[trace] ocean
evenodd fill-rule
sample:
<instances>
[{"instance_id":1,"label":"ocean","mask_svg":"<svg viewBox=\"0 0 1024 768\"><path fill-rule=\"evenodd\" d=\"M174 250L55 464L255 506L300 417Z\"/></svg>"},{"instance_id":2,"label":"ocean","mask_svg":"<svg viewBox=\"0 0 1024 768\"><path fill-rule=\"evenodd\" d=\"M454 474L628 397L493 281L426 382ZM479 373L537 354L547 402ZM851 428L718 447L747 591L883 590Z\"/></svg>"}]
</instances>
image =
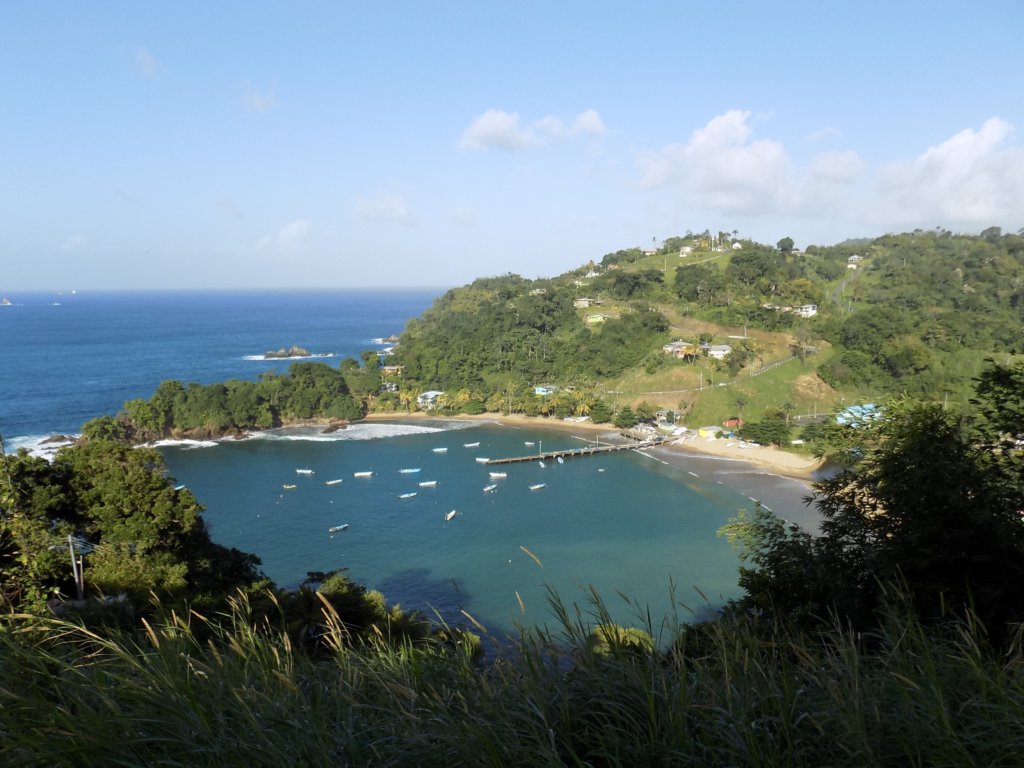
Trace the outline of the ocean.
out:
<instances>
[{"instance_id":1,"label":"ocean","mask_svg":"<svg viewBox=\"0 0 1024 768\"><path fill-rule=\"evenodd\" d=\"M737 558L716 531L739 509L753 507L755 497L789 519L805 523L812 517L802 502L805 486L738 462L695 456L668 462L663 452L627 452L557 462L509 464L506 478L492 479L478 458L529 455L537 451L581 447L592 435L458 419L412 420L397 418L384 422L365 422L326 436L313 428L278 431L239 441L169 444L159 447L174 478L189 487L206 508L206 520L215 541L258 554L269 577L284 587L300 583L311 572L345 569L352 579L384 593L388 601L464 624L466 612L498 635L553 620L548 601L553 593L591 622L595 593L616 621L633 624L649 615L655 625L704 616L737 595ZM252 379L267 369L286 369L288 361L261 360L263 352L297 344L335 366L345 357L388 346L382 341L427 309L443 289L359 291L86 293L13 295L12 306L0 307L0 427L7 449L40 449L43 438L54 433L75 434L89 417L115 413L126 399L149 396L161 381L170 378L207 383L231 378Z\"/></svg>"}]
</instances>

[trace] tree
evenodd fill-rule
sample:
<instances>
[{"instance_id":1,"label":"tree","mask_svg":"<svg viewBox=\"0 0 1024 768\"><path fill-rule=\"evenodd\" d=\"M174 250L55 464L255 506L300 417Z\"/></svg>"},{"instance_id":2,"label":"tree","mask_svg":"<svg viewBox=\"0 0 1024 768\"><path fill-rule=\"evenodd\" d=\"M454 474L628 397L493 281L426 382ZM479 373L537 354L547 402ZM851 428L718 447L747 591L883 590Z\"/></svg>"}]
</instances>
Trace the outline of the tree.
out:
<instances>
[{"instance_id":1,"label":"tree","mask_svg":"<svg viewBox=\"0 0 1024 768\"><path fill-rule=\"evenodd\" d=\"M788 256L792 251L794 247L794 242L792 238L787 236L778 241L777 246L782 253Z\"/></svg>"},{"instance_id":2,"label":"tree","mask_svg":"<svg viewBox=\"0 0 1024 768\"><path fill-rule=\"evenodd\" d=\"M901 585L918 615L927 619L972 611L996 639L1004 637L1007 622L1024 619L1024 593L1018 588L1024 577L1024 530L1019 515L1024 506L1024 476L1018 436L1024 435L1024 364L1011 367L994 366L979 378L976 393L977 416L971 421L943 410L941 405L904 400L888 402L880 418L862 421L857 426L832 424L827 430L832 449L860 459L852 468L814 484L814 502L824 518L818 539L792 530L766 513L740 521L726 533L741 545L745 561L757 566L741 575L748 605L776 611L793 609L795 596L806 603L800 610L808 616L832 610L856 628L870 627L890 585Z\"/></svg>"},{"instance_id":3,"label":"tree","mask_svg":"<svg viewBox=\"0 0 1024 768\"><path fill-rule=\"evenodd\" d=\"M613 423L617 428L626 429L632 428L637 424L638 420L636 415L628 405L622 407L615 415Z\"/></svg>"}]
</instances>

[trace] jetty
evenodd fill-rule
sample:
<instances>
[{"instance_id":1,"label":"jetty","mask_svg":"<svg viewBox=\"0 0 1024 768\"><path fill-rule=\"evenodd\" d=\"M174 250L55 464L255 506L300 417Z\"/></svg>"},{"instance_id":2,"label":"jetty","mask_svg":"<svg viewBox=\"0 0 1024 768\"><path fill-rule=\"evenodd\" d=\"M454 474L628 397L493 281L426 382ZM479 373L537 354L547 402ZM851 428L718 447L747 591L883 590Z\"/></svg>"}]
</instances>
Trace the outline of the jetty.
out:
<instances>
[{"instance_id":1,"label":"jetty","mask_svg":"<svg viewBox=\"0 0 1024 768\"><path fill-rule=\"evenodd\" d=\"M653 447L669 441L674 438L661 435L651 436L640 439L624 434L632 441L627 443L600 445L593 445L577 449L562 449L540 452L525 456L488 459L485 463L489 465L494 465L574 458L598 455L603 455L626 450L637 450Z\"/></svg>"}]
</instances>

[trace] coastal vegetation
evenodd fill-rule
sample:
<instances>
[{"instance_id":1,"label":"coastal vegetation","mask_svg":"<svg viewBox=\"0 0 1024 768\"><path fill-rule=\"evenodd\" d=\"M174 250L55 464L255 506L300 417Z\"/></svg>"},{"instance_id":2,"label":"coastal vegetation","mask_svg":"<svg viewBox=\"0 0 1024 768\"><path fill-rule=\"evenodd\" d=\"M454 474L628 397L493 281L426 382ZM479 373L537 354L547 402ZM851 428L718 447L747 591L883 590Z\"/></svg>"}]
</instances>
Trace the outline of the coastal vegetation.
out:
<instances>
[{"instance_id":1,"label":"coastal vegetation","mask_svg":"<svg viewBox=\"0 0 1024 768\"><path fill-rule=\"evenodd\" d=\"M129 401L119 414L89 421L78 444L60 450L51 464L23 453L2 456L0 472L0 762L28 765L179 762L185 764L796 765L1005 764L1024 749L1024 597L1018 587L1024 578L1024 366L1019 347L1024 294L1024 238L991 229L974 238L935 230L799 251L788 237L771 247L706 232L670 239L652 253L625 249L550 281L494 276L448 292L402 333L393 358L293 363L286 374L206 386L165 381L150 398ZM494 638L467 613L474 634L400 609L338 573L313 574L295 589L281 590L260 574L258 558L211 542L198 500L167 476L158 452L126 445L168 436L210 436L319 419L340 422L374 411L407 411L429 390L443 393L429 406L439 413L494 412L583 417L627 427L667 409L694 424L744 420L740 435L785 446L796 429L814 449L835 459L841 470L812 486L821 531L805 532L759 507L721 530L740 549L742 596L707 623L652 622L638 605L635 626L614 626L596 593L589 606L567 606L551 595L554 627L524 627L514 640ZM88 583L79 600L69 599L82 585L75 558L88 560ZM709 355L711 347L729 342L721 360ZM683 340L670 356L662 346Z\"/></svg>"}]
</instances>

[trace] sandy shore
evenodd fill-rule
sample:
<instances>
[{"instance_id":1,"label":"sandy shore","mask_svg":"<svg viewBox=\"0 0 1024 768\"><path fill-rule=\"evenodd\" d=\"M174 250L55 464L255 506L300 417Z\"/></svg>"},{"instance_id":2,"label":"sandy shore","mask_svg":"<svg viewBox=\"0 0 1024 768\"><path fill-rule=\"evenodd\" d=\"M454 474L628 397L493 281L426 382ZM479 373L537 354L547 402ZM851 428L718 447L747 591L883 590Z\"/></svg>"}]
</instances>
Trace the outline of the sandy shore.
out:
<instances>
[{"instance_id":1,"label":"sandy shore","mask_svg":"<svg viewBox=\"0 0 1024 768\"><path fill-rule=\"evenodd\" d=\"M712 440L696 437L677 444L667 444L663 447L672 452L703 454L742 461L777 474L807 482L813 478L813 473L822 466L819 460L764 446L743 448L736 442L723 439ZM421 412L415 412L410 414L394 413L371 414L366 417L367 421L439 419L476 420L516 426L568 432L596 436L601 434L618 435L619 430L607 424L600 425L589 422L568 422L556 419L516 415L484 414L476 416L461 415L453 417Z\"/></svg>"}]
</instances>

